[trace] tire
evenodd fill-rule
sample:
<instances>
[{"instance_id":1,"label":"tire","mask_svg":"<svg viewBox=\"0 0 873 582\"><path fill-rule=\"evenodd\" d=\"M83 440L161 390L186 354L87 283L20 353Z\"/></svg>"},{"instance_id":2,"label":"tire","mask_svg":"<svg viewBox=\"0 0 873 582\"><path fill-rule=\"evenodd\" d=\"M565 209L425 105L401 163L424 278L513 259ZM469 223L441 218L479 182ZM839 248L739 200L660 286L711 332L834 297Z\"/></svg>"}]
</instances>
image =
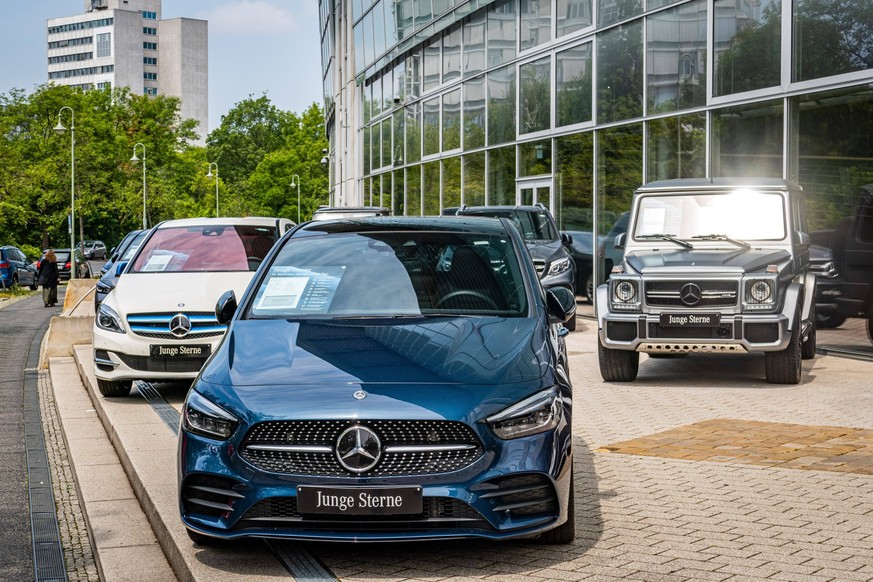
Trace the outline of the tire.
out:
<instances>
[{"instance_id":1,"label":"tire","mask_svg":"<svg viewBox=\"0 0 873 582\"><path fill-rule=\"evenodd\" d=\"M611 349L604 347L598 339L598 356L601 375L604 381L611 382L631 382L635 380L638 372L639 362L639 353L635 351Z\"/></svg>"},{"instance_id":2,"label":"tire","mask_svg":"<svg viewBox=\"0 0 873 582\"><path fill-rule=\"evenodd\" d=\"M569 497L567 509L567 520L561 525L555 528L542 533L537 540L538 543L551 545L560 544L566 544L572 542L575 537L575 519L574 500L575 496L574 477L573 471L571 468L571 477Z\"/></svg>"},{"instance_id":3,"label":"tire","mask_svg":"<svg viewBox=\"0 0 873 582\"><path fill-rule=\"evenodd\" d=\"M802 345L800 330L800 314L796 314L790 341L785 349L777 352L765 352L765 368L766 382L774 384L799 384L801 377Z\"/></svg>"},{"instance_id":4,"label":"tire","mask_svg":"<svg viewBox=\"0 0 873 582\"><path fill-rule=\"evenodd\" d=\"M872 342L873 342L873 315L872 315L868 317L867 324L868 339Z\"/></svg>"},{"instance_id":5,"label":"tire","mask_svg":"<svg viewBox=\"0 0 873 582\"><path fill-rule=\"evenodd\" d=\"M585 297L589 304L593 304L594 300L594 288L593 275L590 273L586 279L584 288L585 292Z\"/></svg>"},{"instance_id":6,"label":"tire","mask_svg":"<svg viewBox=\"0 0 873 582\"><path fill-rule=\"evenodd\" d=\"M196 532L190 529L186 528L187 536L196 544L202 546L213 546L220 543L221 540Z\"/></svg>"},{"instance_id":7,"label":"tire","mask_svg":"<svg viewBox=\"0 0 873 582\"><path fill-rule=\"evenodd\" d=\"M567 329L567 330L572 332L576 330L576 318L575 314L572 318L563 324Z\"/></svg>"},{"instance_id":8,"label":"tire","mask_svg":"<svg viewBox=\"0 0 873 582\"><path fill-rule=\"evenodd\" d=\"M812 311L810 319L811 323L811 329L807 336L806 340L802 342L801 351L801 356L803 360L810 360L815 358L816 354L816 340L817 342L816 331L817 323L815 306L813 303L812 307Z\"/></svg>"},{"instance_id":9,"label":"tire","mask_svg":"<svg viewBox=\"0 0 873 582\"><path fill-rule=\"evenodd\" d=\"M35 275L33 276L32 282L29 288L32 291L37 291L39 286L38 281Z\"/></svg>"},{"instance_id":10,"label":"tire","mask_svg":"<svg viewBox=\"0 0 873 582\"><path fill-rule=\"evenodd\" d=\"M126 396L130 393L132 386L132 381L111 381L103 380L98 378L97 380L99 392L106 397L121 397Z\"/></svg>"},{"instance_id":11,"label":"tire","mask_svg":"<svg viewBox=\"0 0 873 582\"><path fill-rule=\"evenodd\" d=\"M837 328L845 322L847 318L845 315L837 312L832 312L828 313L816 313L816 328L829 329Z\"/></svg>"}]
</instances>

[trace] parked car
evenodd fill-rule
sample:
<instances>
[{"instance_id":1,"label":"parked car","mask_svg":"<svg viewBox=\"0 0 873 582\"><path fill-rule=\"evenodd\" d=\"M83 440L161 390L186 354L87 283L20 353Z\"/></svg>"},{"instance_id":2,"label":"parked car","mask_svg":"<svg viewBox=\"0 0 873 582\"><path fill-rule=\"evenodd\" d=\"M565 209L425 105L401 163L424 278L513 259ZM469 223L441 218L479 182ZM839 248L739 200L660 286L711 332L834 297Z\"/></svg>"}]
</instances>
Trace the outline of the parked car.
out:
<instances>
[{"instance_id":1,"label":"parked car","mask_svg":"<svg viewBox=\"0 0 873 582\"><path fill-rule=\"evenodd\" d=\"M562 322L574 316L575 299L565 286L543 292L524 242L509 220L454 218L370 218L304 224L280 241L237 304L238 291L224 293L214 309L220 324L229 323L227 336L191 387L183 406L178 456L180 514L191 538L198 543L248 537L359 541L477 538L506 539L537 535L546 543L567 543L573 539L572 396Z\"/></svg>"},{"instance_id":2,"label":"parked car","mask_svg":"<svg viewBox=\"0 0 873 582\"><path fill-rule=\"evenodd\" d=\"M601 375L605 381L633 381L637 376L640 352L658 356L698 353L741 354L764 351L766 381L779 384L798 384L801 378L801 359L814 359L816 342L815 300L816 276L809 268L810 237L806 228L801 187L787 181L767 178L672 179L644 185L635 192L628 231L616 238L616 247L624 249L624 258L605 285L597 287L599 340L598 351Z\"/></svg>"},{"instance_id":3,"label":"parked car","mask_svg":"<svg viewBox=\"0 0 873 582\"><path fill-rule=\"evenodd\" d=\"M78 246L83 253L86 259L105 259L107 254L105 245L103 241L95 240L84 240Z\"/></svg>"},{"instance_id":4,"label":"parked car","mask_svg":"<svg viewBox=\"0 0 873 582\"><path fill-rule=\"evenodd\" d=\"M109 254L109 258L100 271L101 277L111 269L114 262L120 259L120 257L124 256L132 242L143 230L134 230L129 232L128 232L119 244L111 249Z\"/></svg>"},{"instance_id":5,"label":"parked car","mask_svg":"<svg viewBox=\"0 0 873 582\"><path fill-rule=\"evenodd\" d=\"M868 184L861 187L855 214L838 224L834 237L833 253L836 266L842 280L840 297L835 299L841 313L849 317L863 317L867 319L868 337L873 342L873 184Z\"/></svg>"},{"instance_id":6,"label":"parked car","mask_svg":"<svg viewBox=\"0 0 873 582\"><path fill-rule=\"evenodd\" d=\"M60 281L66 281L70 279L70 274L72 269L71 262L71 255L69 247L61 249L54 249L57 260ZM92 274L90 266L81 251L77 249L76 253L77 269L77 278L90 278ZM45 249L40 259L36 265L37 270L41 261L45 259Z\"/></svg>"},{"instance_id":7,"label":"parked car","mask_svg":"<svg viewBox=\"0 0 873 582\"><path fill-rule=\"evenodd\" d=\"M598 249L598 257L603 260L603 277L600 283L604 282L608 279L613 267L621 262L624 254L623 249L617 248L615 243L618 236L627 231L630 217L630 211L621 213L606 235L601 239Z\"/></svg>"},{"instance_id":8,"label":"parked car","mask_svg":"<svg viewBox=\"0 0 873 582\"><path fill-rule=\"evenodd\" d=\"M507 218L513 223L522 235L544 288L564 287L575 294L575 266L571 257L565 246L573 242L569 236L560 234L552 215L544 205L537 204L532 206L495 206L461 207L456 211L456 215L501 218ZM567 328L572 331L576 329L576 321L574 317L566 323Z\"/></svg>"},{"instance_id":9,"label":"parked car","mask_svg":"<svg viewBox=\"0 0 873 582\"><path fill-rule=\"evenodd\" d=\"M101 269L101 275L96 286L95 295L95 313L99 311L99 307L105 298L114 288L118 280L118 275L115 268L111 267L116 263L112 260L106 264L111 266L107 269ZM125 237L119 247L119 254L113 253L112 257L121 262L129 262L148 233L148 230L136 230Z\"/></svg>"},{"instance_id":10,"label":"parked car","mask_svg":"<svg viewBox=\"0 0 873 582\"><path fill-rule=\"evenodd\" d=\"M380 216L389 216L393 213L389 208L374 206L348 207L333 207L321 206L312 214L312 221L328 220L342 218L358 218Z\"/></svg>"},{"instance_id":11,"label":"parked car","mask_svg":"<svg viewBox=\"0 0 873 582\"><path fill-rule=\"evenodd\" d=\"M240 295L271 248L290 221L276 218L213 218L174 220L161 223L150 230L129 262L117 262L115 272L120 277L112 293L108 294L98 308L93 329L95 372L99 390L105 396L123 396L129 393L133 379L173 380L194 378L223 336L225 327L217 322L213 308L220 293L232 288Z\"/></svg>"},{"instance_id":12,"label":"parked car","mask_svg":"<svg viewBox=\"0 0 873 582\"><path fill-rule=\"evenodd\" d=\"M835 300L842 295L842 282L836 269L831 249L825 246L813 244L809 246L810 260L810 270L817 275L815 305L816 323L817 329L827 329L839 327L848 317L841 313Z\"/></svg>"},{"instance_id":13,"label":"parked car","mask_svg":"<svg viewBox=\"0 0 873 582\"><path fill-rule=\"evenodd\" d=\"M5 288L19 285L28 287L32 290L36 290L38 286L36 271L36 267L19 248L10 245L0 247L0 288Z\"/></svg>"},{"instance_id":14,"label":"parked car","mask_svg":"<svg viewBox=\"0 0 873 582\"><path fill-rule=\"evenodd\" d=\"M569 231L561 231L567 235L571 242L565 245L575 265L575 289L577 294L585 298L589 303L593 303L594 294L593 267L593 260L594 250L593 235L591 231ZM603 239L602 235L598 240L597 248Z\"/></svg>"}]
</instances>

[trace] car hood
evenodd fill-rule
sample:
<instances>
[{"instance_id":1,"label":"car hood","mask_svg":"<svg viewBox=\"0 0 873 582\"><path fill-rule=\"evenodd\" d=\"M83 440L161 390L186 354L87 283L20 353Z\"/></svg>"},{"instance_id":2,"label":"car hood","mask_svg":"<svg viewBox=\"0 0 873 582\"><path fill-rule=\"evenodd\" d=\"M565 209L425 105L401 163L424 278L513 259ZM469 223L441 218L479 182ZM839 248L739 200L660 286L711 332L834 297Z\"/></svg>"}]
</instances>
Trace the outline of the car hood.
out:
<instances>
[{"instance_id":1,"label":"car hood","mask_svg":"<svg viewBox=\"0 0 873 582\"><path fill-rule=\"evenodd\" d=\"M560 256L566 256L566 253L560 240L548 241L524 241L532 258L542 260L548 263Z\"/></svg>"},{"instance_id":2,"label":"car hood","mask_svg":"<svg viewBox=\"0 0 873 582\"><path fill-rule=\"evenodd\" d=\"M147 274L127 273L118 278L112 295L112 303L125 313L192 312L214 312L216 303L221 294L228 290L233 290L238 298L243 294L254 273L250 272L206 272L202 273L151 273Z\"/></svg>"},{"instance_id":3,"label":"car hood","mask_svg":"<svg viewBox=\"0 0 873 582\"><path fill-rule=\"evenodd\" d=\"M734 249L678 249L674 251L633 251L626 253L625 259L633 269L643 274L678 272L687 274L690 267L696 273L716 272L734 274L741 274L761 271L769 265L782 263L790 259L790 255L786 250L733 248Z\"/></svg>"},{"instance_id":4,"label":"car hood","mask_svg":"<svg viewBox=\"0 0 873 582\"><path fill-rule=\"evenodd\" d=\"M469 413L479 418L516 401L552 380L543 378L550 370L544 327L534 318L444 318L417 320L413 323L384 325L280 320L235 320L219 349L202 372L195 388L221 406L248 419L291 418L355 418L361 416L388 418L458 418ZM367 394L360 401L352 396L360 390Z\"/></svg>"}]
</instances>

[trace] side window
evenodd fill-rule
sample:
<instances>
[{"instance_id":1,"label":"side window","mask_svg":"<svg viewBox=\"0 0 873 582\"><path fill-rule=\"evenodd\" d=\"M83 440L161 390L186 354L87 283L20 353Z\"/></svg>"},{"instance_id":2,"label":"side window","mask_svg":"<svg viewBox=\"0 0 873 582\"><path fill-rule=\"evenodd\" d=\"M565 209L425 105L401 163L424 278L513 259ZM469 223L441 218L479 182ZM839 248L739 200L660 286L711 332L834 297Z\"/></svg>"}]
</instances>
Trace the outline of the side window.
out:
<instances>
[{"instance_id":1,"label":"side window","mask_svg":"<svg viewBox=\"0 0 873 582\"><path fill-rule=\"evenodd\" d=\"M873 197L870 197L862 202L862 206L859 212L858 217L859 222L857 231L858 235L858 240L861 242L868 243L873 242Z\"/></svg>"}]
</instances>

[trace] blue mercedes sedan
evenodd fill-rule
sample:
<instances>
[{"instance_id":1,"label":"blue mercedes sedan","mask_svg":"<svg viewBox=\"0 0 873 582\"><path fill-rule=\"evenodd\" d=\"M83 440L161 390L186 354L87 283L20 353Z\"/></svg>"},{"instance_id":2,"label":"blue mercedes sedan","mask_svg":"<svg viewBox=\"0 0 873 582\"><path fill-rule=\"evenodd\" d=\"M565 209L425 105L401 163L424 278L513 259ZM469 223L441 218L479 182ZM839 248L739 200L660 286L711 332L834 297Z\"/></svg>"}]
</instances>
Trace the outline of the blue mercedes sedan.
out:
<instances>
[{"instance_id":1,"label":"blue mercedes sedan","mask_svg":"<svg viewBox=\"0 0 873 582\"><path fill-rule=\"evenodd\" d=\"M241 298L228 291L217 301L216 317L229 326L224 338L193 383L184 404L178 452L180 512L191 539L198 543L249 537L363 542L368 541L538 537L543 543L567 543L573 539L572 389L568 375L563 323L575 316L575 298L562 288L544 290L518 230L506 219L450 217L428 218L380 217L309 222L287 233L271 250Z\"/></svg>"}]
</instances>

